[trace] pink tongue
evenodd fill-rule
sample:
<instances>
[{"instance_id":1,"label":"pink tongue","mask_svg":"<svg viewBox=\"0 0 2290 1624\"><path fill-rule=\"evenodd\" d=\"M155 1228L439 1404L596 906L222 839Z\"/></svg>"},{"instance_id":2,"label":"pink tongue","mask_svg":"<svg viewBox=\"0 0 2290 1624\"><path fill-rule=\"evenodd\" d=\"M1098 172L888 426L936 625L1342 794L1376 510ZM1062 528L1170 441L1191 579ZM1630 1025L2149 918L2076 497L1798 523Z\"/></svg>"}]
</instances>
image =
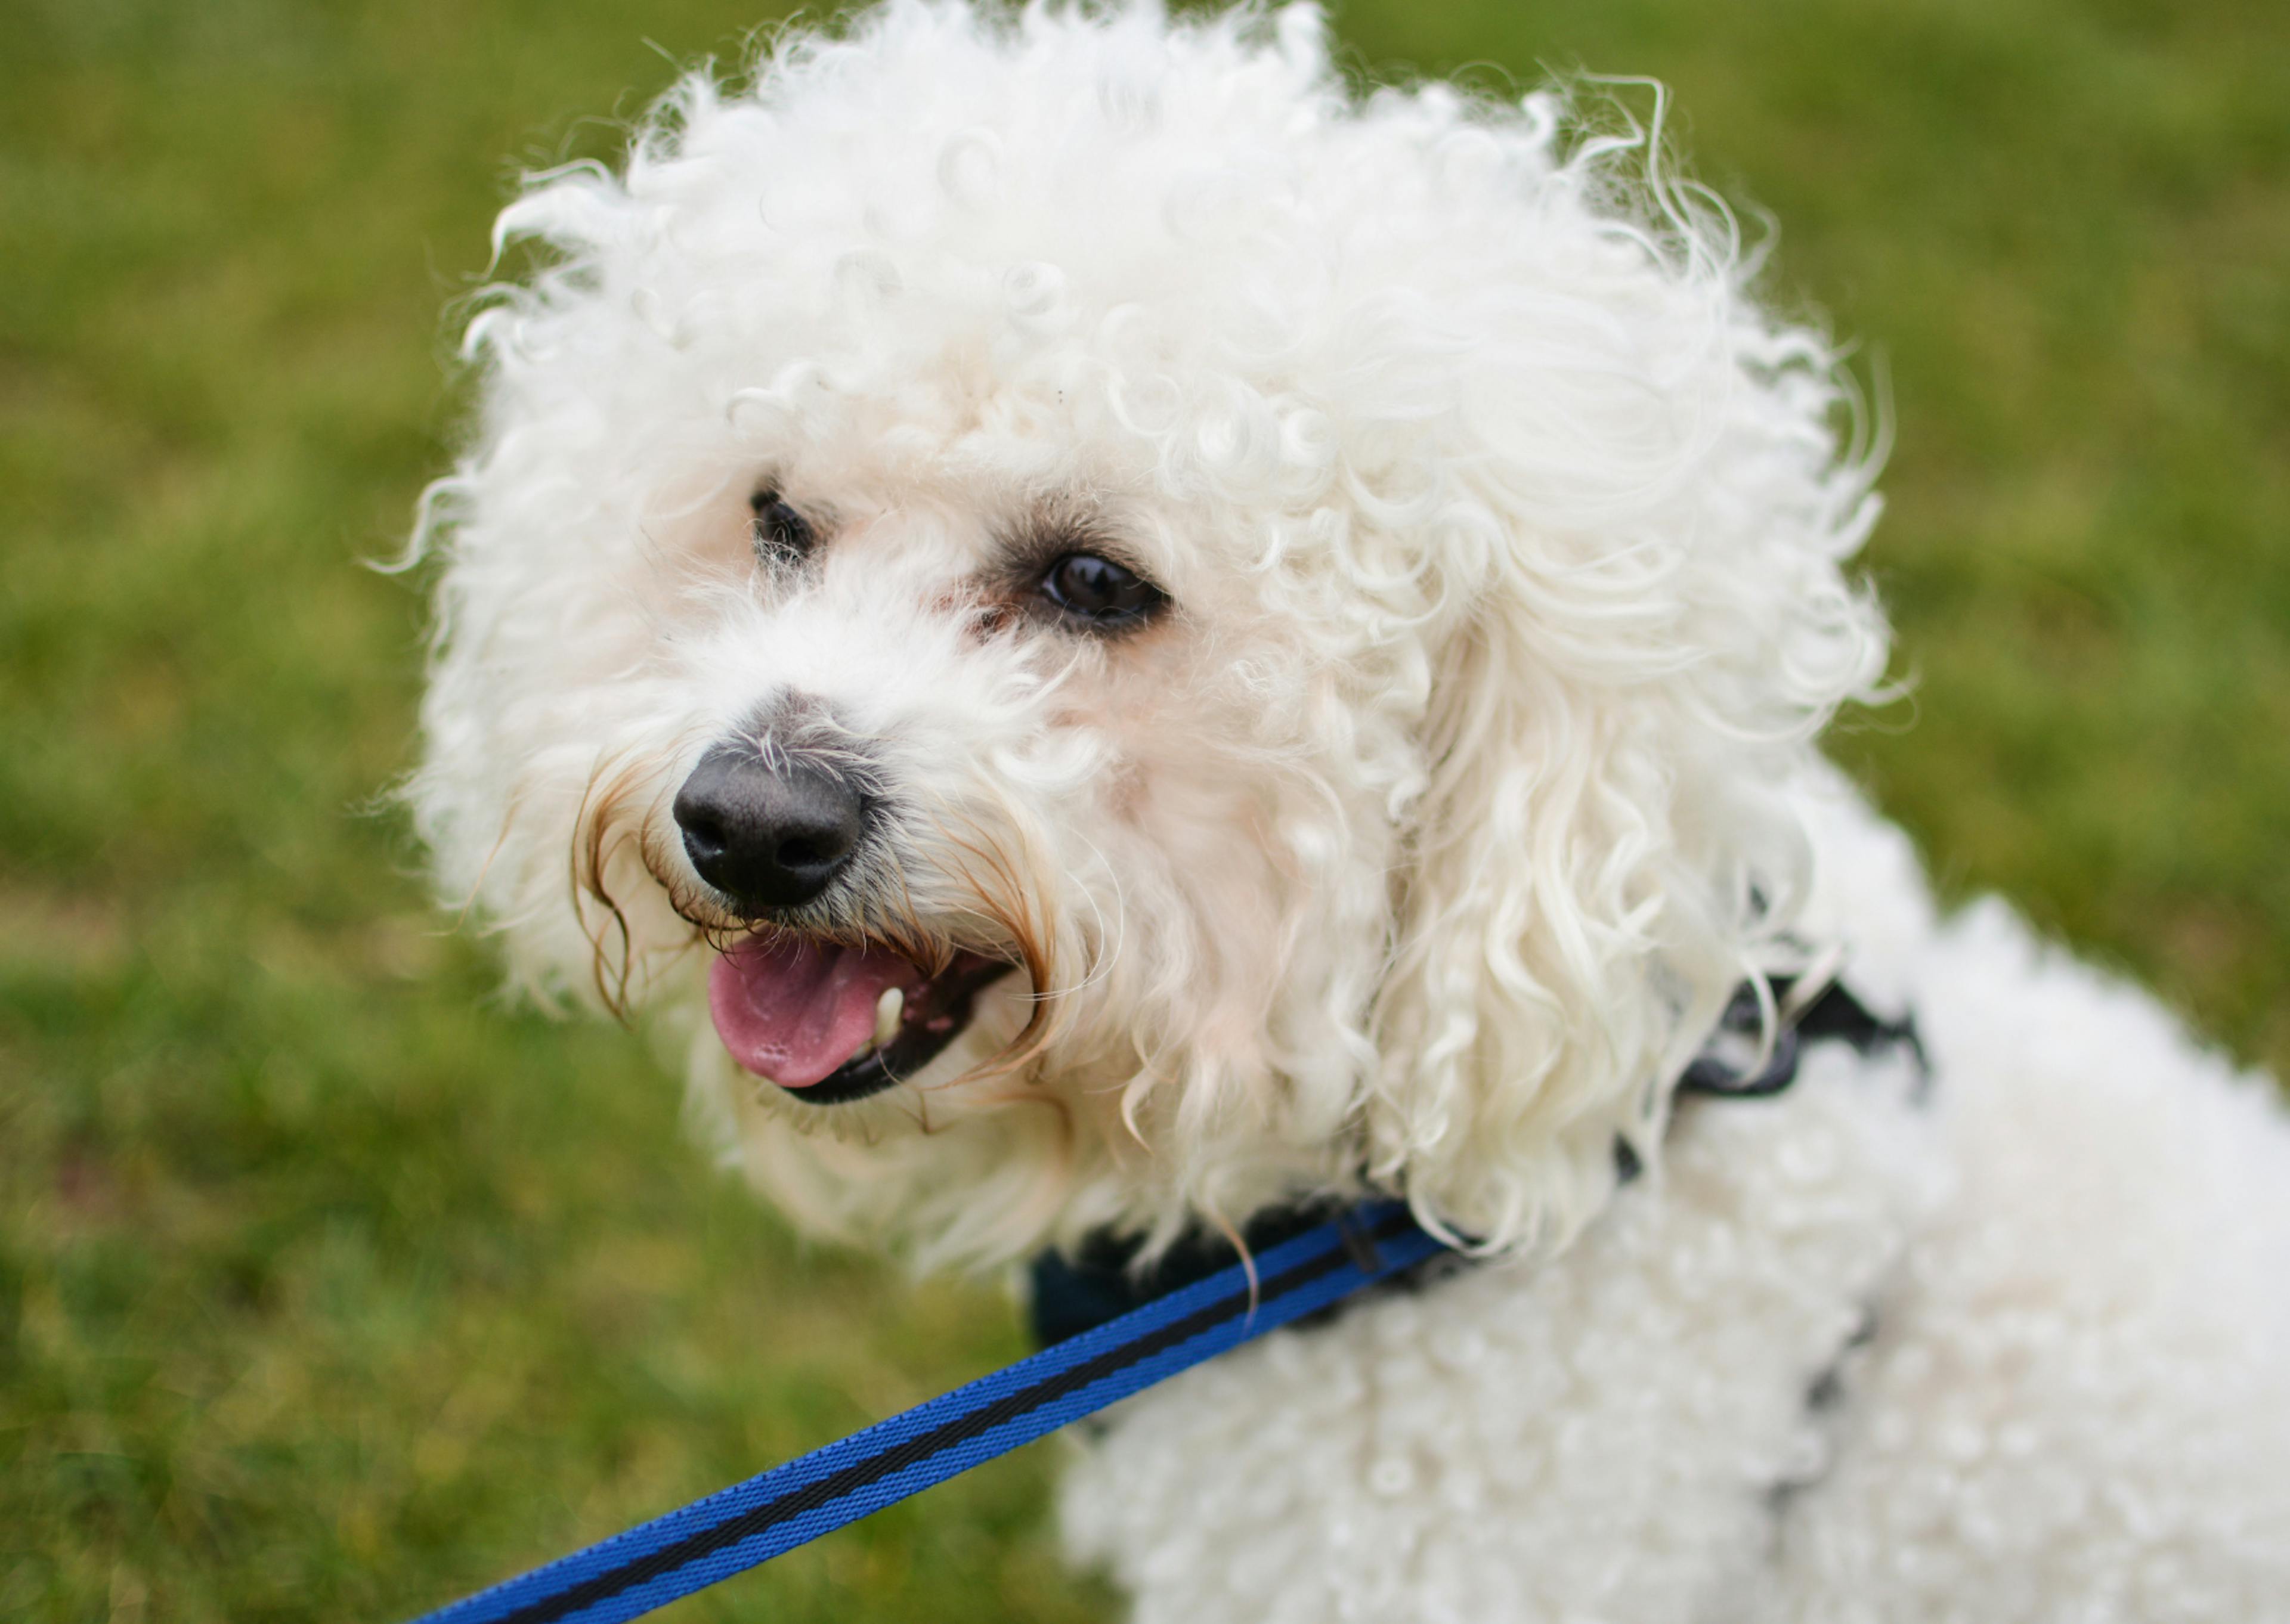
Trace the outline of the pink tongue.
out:
<instances>
[{"instance_id":1,"label":"pink tongue","mask_svg":"<svg viewBox=\"0 0 2290 1624\"><path fill-rule=\"evenodd\" d=\"M746 939L713 964L709 981L709 1005L717 1029L733 1060L749 1070L791 1090L812 1086L841 1068L874 1033L878 1000L893 986L910 996L925 980L910 960L885 949L838 947L790 935Z\"/></svg>"}]
</instances>

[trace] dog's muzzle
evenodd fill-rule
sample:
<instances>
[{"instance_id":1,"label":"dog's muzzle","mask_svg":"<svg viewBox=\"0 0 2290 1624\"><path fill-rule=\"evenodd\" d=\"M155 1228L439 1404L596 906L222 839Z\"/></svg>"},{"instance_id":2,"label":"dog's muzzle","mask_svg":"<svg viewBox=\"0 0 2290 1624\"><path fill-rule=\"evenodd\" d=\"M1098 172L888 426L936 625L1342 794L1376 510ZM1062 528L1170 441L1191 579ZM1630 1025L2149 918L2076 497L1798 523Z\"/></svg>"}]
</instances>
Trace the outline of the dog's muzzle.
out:
<instances>
[{"instance_id":1,"label":"dog's muzzle","mask_svg":"<svg viewBox=\"0 0 2290 1624\"><path fill-rule=\"evenodd\" d=\"M819 900L849 868L867 834L869 798L833 764L802 752L734 742L717 746L705 756L677 793L672 810L693 867L736 916L765 927L725 949L710 969L709 1005L719 1035L737 1064L810 1104L857 1100L919 1073L969 1025L976 995L1013 966L957 949L935 974L886 944L831 940L797 929L773 929L790 911Z\"/></svg>"}]
</instances>

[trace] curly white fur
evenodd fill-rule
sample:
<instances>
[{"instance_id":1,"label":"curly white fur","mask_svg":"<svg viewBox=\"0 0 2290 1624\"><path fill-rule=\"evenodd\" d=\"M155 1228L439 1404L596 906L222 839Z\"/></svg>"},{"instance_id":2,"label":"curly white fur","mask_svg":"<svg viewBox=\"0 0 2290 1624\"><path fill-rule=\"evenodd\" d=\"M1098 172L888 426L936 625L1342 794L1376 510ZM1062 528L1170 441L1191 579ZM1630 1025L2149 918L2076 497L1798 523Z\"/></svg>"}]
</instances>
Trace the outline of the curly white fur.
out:
<instances>
[{"instance_id":1,"label":"curly white fur","mask_svg":"<svg viewBox=\"0 0 2290 1624\"><path fill-rule=\"evenodd\" d=\"M1166 1237L1308 1195L1402 1191L1427 1220L1519 1267L1439 1288L1441 1333L1388 1304L1142 1400L1074 1491L1075 1526L1138 1588L1144 1617L1859 1617L1838 1597L1918 1542L1900 1500L1941 1443L1853 1432L1822 1494L1790 1494L1788 1570L1749 1531L1806 1428L1796 1400L1879 1290L1940 1328L1854 1356L1918 1435L1965 1316L2064 1256L1950 1248L1950 1224L2048 1235L2009 1218L2021 1192L2082 1176L1980 1147L2033 1138L2074 1070L1990 1062L1985 1026L1943 1058L2026 1099L1944 1077L1948 1126L1919 1120L1865 1080L1814 1080L1785 1109L1691 1124L1661 1180L1671 1087L1734 986L1782 963L1794 931L1861 940L1930 1005L2054 985L2001 934L1811 914L1821 726L1880 680L1882 617L1843 571L1876 513L1830 345L1763 311L1728 213L1663 171L1658 126L1550 91L1499 108L1439 84L1352 93L1310 6L1172 20L1146 3L1097 10L893 0L836 34L786 33L736 85L690 76L636 132L627 163L534 176L496 235L539 245L539 269L482 298L465 340L484 381L474 444L428 502L415 551L443 557L425 763L410 796L449 895L494 924L524 986L691 1023L693 1083L757 1179L804 1223L941 1260L997 1260L1108 1222ZM732 735L842 752L892 812L881 845L807 929L1023 965L928 1071L873 1101L821 1108L741 1073L697 1012L712 945L737 930L687 863L669 807L702 753ZM1170 594L1172 612L1133 638L1080 638L1012 613L994 585L1045 536L1104 540ZM755 558L747 501L764 484L805 509L823 538L805 568ZM1198 1493L1208 1438L1264 1430L1245 1508ZM1324 1462L1299 1466L1292 1364L1323 1371ZM1335 1529L1420 1529L1350 1565L1322 1563ZM2219 1092L2141 1004L2156 1073ZM1814 1134L1837 1148L1801 1204L1773 1194ZM2278 1500L2253 1495L2244 1556L2289 1546ZM1469 1380L1406 1345L1454 1335L1493 1362ZM1426 1432L1404 1471L1376 1440L1421 1410ZM1875 916L1919 910L1907 869L1869 894ZM1422 1463L1495 1476L1421 1501ZM1618 1139L1654 1172L1613 1211ZM2068 976L2060 1019L2128 1002ZM1992 1594L1929 1566L1899 1580L1940 1597ZM2238 1320L2215 1342L2244 1372L2264 1338ZM2123 1377L2156 1416L2184 1412L2146 1377ZM2283 1259L2280 1197L2249 1246ZM1931 1218L1950 1180L1980 1216ZM2278 1156L2279 1129L2244 1101L2231 1107Z\"/></svg>"},{"instance_id":2,"label":"curly white fur","mask_svg":"<svg viewBox=\"0 0 2290 1624\"><path fill-rule=\"evenodd\" d=\"M1838 787L1808 788L1822 882L1806 924L1854 947L1855 987L1886 1007L1915 1006L1934 1064L1926 1106L1905 1056L1815 1046L1795 1088L1768 1102L1698 1102L1679 1114L1661 1184L1632 1188L1561 1258L1534 1266L1483 1266L1418 1293L1368 1303L1321 1331L1274 1336L1128 1403L1103 1437L1078 1449L1063 1497L1070 1543L1133 1589L1139 1624L1268 1624L1342 1619L1728 1624L2245 1624L2290 1618L2290 1142L2270 1087L2199 1052L2150 999L2039 948L1998 904L1935 920L1907 843Z\"/></svg>"},{"instance_id":3,"label":"curly white fur","mask_svg":"<svg viewBox=\"0 0 2290 1624\"><path fill-rule=\"evenodd\" d=\"M437 496L428 540L449 556L418 810L451 892L478 898L529 983L564 991L588 981L601 923L572 908L567 853L591 838L613 903L605 974L637 1002L689 993L701 954L635 859L676 867L664 803L701 748L784 687L821 695L889 756L884 771L945 825L901 832L925 932L961 935L981 847L1045 971L1049 1031L1029 1070L1062 1106L1060 1180L980 1233L973 1180L1045 1167L1038 1108L941 1087L931 1120L986 1152L913 1145L888 1111L861 1113L881 1140L847 1164L782 1142L803 1108L749 1121L760 1167L809 1175L795 1205L822 1219L1010 1252L1061 1219L1241 1217L1263 1199L1372 1177L1497 1249L1572 1232L1605 1196L1618 1131L1653 1152L1670 1077L1786 915L1800 859L1780 790L1832 707L1867 688L1882 660L1878 617L1838 572L1871 516L1862 469L1838 459L1830 351L1749 303L1726 215L1659 181L1643 132L1568 139L1551 96L1495 110L1437 85L1353 102L1308 9L1169 28L1157 15L901 4L863 17L846 40L789 36L741 94L690 77L638 134L623 177L585 168L538 179L499 228L555 251L548 269L487 300L467 340L486 378L481 442ZM1175 597L1182 630L1134 656L967 632L956 589L997 538L1045 503L1127 540ZM749 579L741 504L760 470L837 517L824 579L789 593Z\"/></svg>"}]
</instances>

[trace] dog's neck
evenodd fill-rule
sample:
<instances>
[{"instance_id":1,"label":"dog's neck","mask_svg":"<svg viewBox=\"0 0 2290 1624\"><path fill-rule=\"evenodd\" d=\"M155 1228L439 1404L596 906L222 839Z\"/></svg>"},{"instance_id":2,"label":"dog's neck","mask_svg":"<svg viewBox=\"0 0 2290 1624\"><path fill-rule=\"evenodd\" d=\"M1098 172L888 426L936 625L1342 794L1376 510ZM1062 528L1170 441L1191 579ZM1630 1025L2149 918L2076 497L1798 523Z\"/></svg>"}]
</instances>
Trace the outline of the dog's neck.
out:
<instances>
[{"instance_id":1,"label":"dog's neck","mask_svg":"<svg viewBox=\"0 0 2290 1624\"><path fill-rule=\"evenodd\" d=\"M1045 1250L1031 1265L1029 1314L1034 1338L1045 1347L1091 1329L1325 1223L1349 1204L1318 1196L1258 1212L1237 1234L1197 1227L1149 1259L1143 1236L1108 1228L1091 1232L1072 1251ZM1795 1082L1806 1044L1840 1042L1862 1055L1904 1046L1915 1063L1920 1100L1932 1076L1912 1011L1893 1020L1878 1015L1836 978L1833 968L1769 978L1763 990L1748 982L1736 991L1706 1046L1678 1079L1677 1093L1718 1100L1754 1100L1782 1093ZM1617 1182L1628 1185L1642 1172L1641 1157L1625 1140L1615 1141ZM1383 1289L1421 1284L1420 1271Z\"/></svg>"}]
</instances>

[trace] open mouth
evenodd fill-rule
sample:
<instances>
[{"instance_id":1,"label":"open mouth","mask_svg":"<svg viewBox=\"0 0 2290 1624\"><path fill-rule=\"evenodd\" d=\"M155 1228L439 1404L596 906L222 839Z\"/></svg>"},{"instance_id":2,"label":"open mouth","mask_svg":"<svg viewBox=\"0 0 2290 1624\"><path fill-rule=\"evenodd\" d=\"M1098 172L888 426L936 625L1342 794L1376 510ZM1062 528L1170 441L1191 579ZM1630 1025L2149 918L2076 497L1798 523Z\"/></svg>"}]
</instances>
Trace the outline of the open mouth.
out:
<instances>
[{"instance_id":1,"label":"open mouth","mask_svg":"<svg viewBox=\"0 0 2290 1624\"><path fill-rule=\"evenodd\" d=\"M885 947L846 947L786 932L746 938L717 959L710 970L709 1004L717 1032L736 1063L808 1103L829 1104L861 1100L916 1075L967 1028L976 994L1014 966L961 950L938 975L928 976L909 958Z\"/></svg>"}]
</instances>

